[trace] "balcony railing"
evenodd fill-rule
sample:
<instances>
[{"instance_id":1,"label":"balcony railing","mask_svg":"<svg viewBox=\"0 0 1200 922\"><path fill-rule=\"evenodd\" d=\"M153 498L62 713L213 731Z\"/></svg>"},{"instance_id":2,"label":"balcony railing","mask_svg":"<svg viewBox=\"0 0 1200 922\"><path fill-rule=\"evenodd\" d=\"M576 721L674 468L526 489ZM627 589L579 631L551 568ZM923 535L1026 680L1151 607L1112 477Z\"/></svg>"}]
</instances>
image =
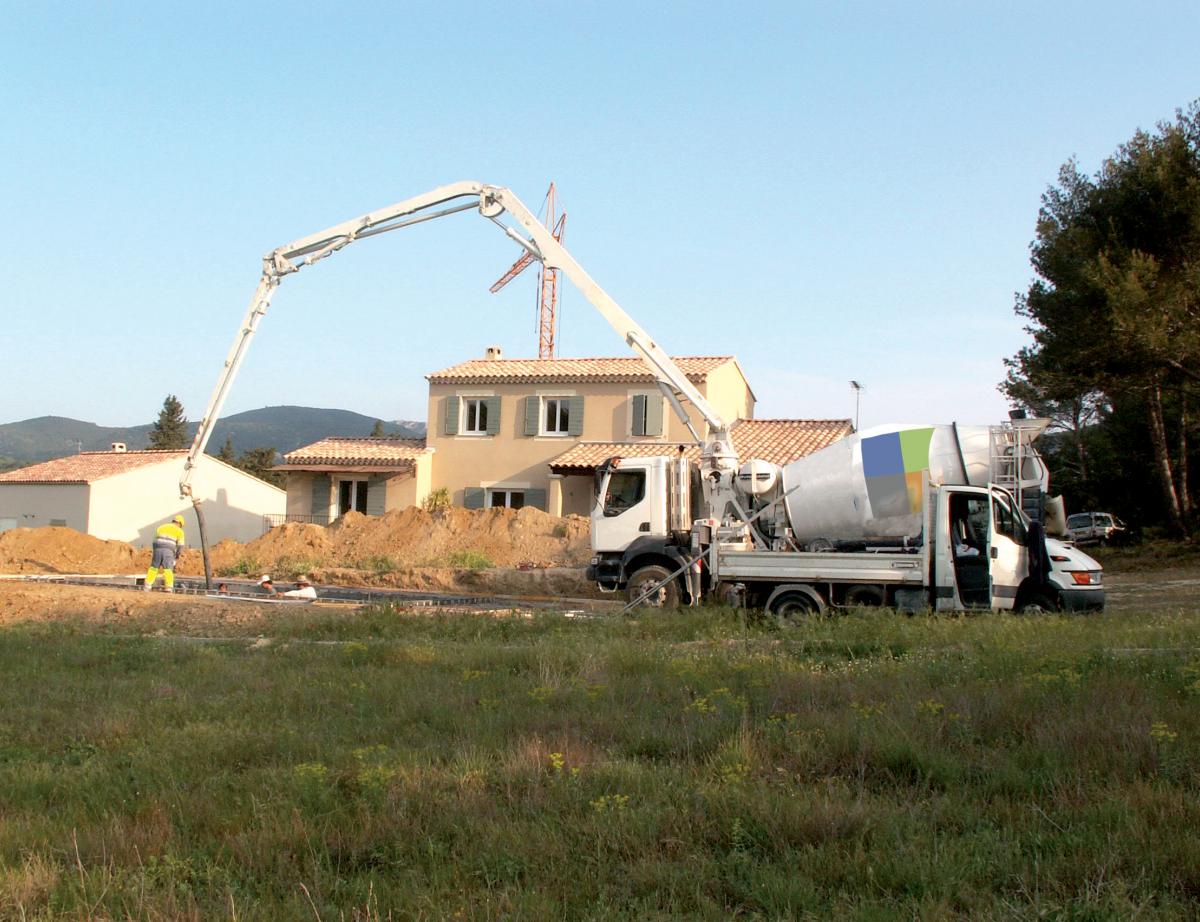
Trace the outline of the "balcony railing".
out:
<instances>
[{"instance_id":1,"label":"balcony railing","mask_svg":"<svg viewBox=\"0 0 1200 922\"><path fill-rule=\"evenodd\" d=\"M330 515L271 514L264 514L263 519L263 532L265 533L272 528L285 523L315 524L324 526L330 523Z\"/></svg>"}]
</instances>

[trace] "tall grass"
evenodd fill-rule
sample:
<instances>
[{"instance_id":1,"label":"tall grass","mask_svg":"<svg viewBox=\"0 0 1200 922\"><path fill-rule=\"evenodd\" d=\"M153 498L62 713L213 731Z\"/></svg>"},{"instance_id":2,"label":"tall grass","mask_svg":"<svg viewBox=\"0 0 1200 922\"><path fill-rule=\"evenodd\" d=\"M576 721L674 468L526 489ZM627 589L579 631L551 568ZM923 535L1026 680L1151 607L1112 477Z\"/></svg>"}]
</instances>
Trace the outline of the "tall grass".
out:
<instances>
[{"instance_id":1,"label":"tall grass","mask_svg":"<svg viewBox=\"0 0 1200 922\"><path fill-rule=\"evenodd\" d=\"M1197 776L1200 633L1193 613L1087 618L909 618L876 611L777 631L725 610L588 620L412 614L381 607L361 613L298 612L263 640L228 629L224 642L184 642L155 636L152 621L136 639L106 635L76 624L0 632L0 918L730 918L1185 918L1200 909Z\"/></svg>"}]
</instances>

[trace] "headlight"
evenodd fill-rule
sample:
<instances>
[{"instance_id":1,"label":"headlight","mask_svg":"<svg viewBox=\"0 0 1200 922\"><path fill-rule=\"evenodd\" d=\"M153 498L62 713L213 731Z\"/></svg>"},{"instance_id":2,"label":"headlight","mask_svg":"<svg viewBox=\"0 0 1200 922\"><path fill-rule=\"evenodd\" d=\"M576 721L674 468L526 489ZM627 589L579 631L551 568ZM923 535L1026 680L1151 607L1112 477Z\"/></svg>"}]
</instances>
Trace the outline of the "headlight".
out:
<instances>
[{"instance_id":1,"label":"headlight","mask_svg":"<svg viewBox=\"0 0 1200 922\"><path fill-rule=\"evenodd\" d=\"M1075 585L1085 586L1090 585L1101 585L1101 571L1068 571Z\"/></svg>"}]
</instances>

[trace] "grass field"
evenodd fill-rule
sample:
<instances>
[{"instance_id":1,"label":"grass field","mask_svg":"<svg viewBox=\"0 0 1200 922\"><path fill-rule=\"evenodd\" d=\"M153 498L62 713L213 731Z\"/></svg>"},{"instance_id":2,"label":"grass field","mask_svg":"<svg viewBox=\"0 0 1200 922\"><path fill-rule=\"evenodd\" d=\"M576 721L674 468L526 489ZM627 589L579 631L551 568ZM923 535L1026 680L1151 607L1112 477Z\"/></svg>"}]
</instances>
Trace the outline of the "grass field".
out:
<instances>
[{"instance_id":1,"label":"grass field","mask_svg":"<svg viewBox=\"0 0 1200 922\"><path fill-rule=\"evenodd\" d=\"M618 618L436 616L389 611L306 613L280 622L268 641L232 625L210 640L157 637L152 618L115 629L77 621L0 631L0 919L549 919L764 918L1177 919L1200 913L1199 750L1200 629L1194 609L1085 617L942 617L865 613L778 629L724 610Z\"/></svg>"}]
</instances>

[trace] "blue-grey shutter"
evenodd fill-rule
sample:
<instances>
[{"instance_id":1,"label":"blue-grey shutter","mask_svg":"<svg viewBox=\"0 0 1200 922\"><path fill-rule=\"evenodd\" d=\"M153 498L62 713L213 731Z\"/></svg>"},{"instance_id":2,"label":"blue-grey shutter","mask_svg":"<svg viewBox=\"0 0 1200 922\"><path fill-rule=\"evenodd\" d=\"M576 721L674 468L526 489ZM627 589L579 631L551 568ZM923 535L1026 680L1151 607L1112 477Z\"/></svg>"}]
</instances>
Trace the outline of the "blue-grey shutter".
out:
<instances>
[{"instance_id":1,"label":"blue-grey shutter","mask_svg":"<svg viewBox=\"0 0 1200 922\"><path fill-rule=\"evenodd\" d=\"M382 516L386 510L386 480L379 478L373 477L368 480L367 489L366 514L372 516Z\"/></svg>"},{"instance_id":2,"label":"blue-grey shutter","mask_svg":"<svg viewBox=\"0 0 1200 922\"><path fill-rule=\"evenodd\" d=\"M663 436L664 397L660 396L647 396L645 407L645 429L644 434L648 436Z\"/></svg>"},{"instance_id":3,"label":"blue-grey shutter","mask_svg":"<svg viewBox=\"0 0 1200 922\"><path fill-rule=\"evenodd\" d=\"M464 498L463 507L469 509L479 509L484 507L485 491L483 488L468 487L464 489Z\"/></svg>"},{"instance_id":4,"label":"blue-grey shutter","mask_svg":"<svg viewBox=\"0 0 1200 922\"><path fill-rule=\"evenodd\" d=\"M459 431L460 407L461 401L459 397L455 396L450 396L445 399L444 404L444 435L457 435Z\"/></svg>"},{"instance_id":5,"label":"blue-grey shutter","mask_svg":"<svg viewBox=\"0 0 1200 922\"><path fill-rule=\"evenodd\" d=\"M634 436L642 436L646 435L646 429L645 422L647 397L644 395L635 395L632 399L632 417L631 434Z\"/></svg>"},{"instance_id":6,"label":"blue-grey shutter","mask_svg":"<svg viewBox=\"0 0 1200 922\"><path fill-rule=\"evenodd\" d=\"M583 412L584 398L581 396L573 396L569 398L568 436L578 436L582 434L583 430Z\"/></svg>"},{"instance_id":7,"label":"blue-grey shutter","mask_svg":"<svg viewBox=\"0 0 1200 922\"><path fill-rule=\"evenodd\" d=\"M524 505L534 507L542 511L546 511L547 507L547 491L540 489L528 489L524 491Z\"/></svg>"},{"instance_id":8,"label":"blue-grey shutter","mask_svg":"<svg viewBox=\"0 0 1200 922\"><path fill-rule=\"evenodd\" d=\"M524 434L527 436L536 436L539 432L539 420L541 404L540 398L536 396L525 397L524 418Z\"/></svg>"},{"instance_id":9,"label":"blue-grey shutter","mask_svg":"<svg viewBox=\"0 0 1200 922\"><path fill-rule=\"evenodd\" d=\"M501 401L499 396L488 397L485 401L487 416L486 429L487 435L496 435L500 430L501 408Z\"/></svg>"},{"instance_id":10,"label":"blue-grey shutter","mask_svg":"<svg viewBox=\"0 0 1200 922\"><path fill-rule=\"evenodd\" d=\"M310 510L312 516L328 516L330 509L330 501L331 481L329 475L318 475L312 480Z\"/></svg>"}]
</instances>

